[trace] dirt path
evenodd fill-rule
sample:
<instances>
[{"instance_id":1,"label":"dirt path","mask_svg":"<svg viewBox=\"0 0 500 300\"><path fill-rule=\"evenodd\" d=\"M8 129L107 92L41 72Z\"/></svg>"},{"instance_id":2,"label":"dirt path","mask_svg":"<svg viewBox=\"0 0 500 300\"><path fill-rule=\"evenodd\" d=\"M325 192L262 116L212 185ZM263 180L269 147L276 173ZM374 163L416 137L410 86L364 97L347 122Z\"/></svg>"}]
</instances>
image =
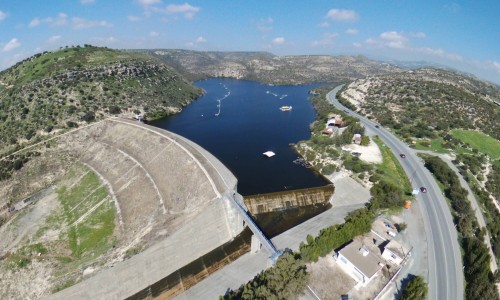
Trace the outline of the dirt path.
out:
<instances>
[{"instance_id":1,"label":"dirt path","mask_svg":"<svg viewBox=\"0 0 500 300\"><path fill-rule=\"evenodd\" d=\"M342 150L361 153L362 154L358 157L362 160L369 163L381 163L383 162L383 158L381 152L376 143L371 140L370 139L370 144L367 146L363 146L355 144L350 144L342 147Z\"/></svg>"}]
</instances>

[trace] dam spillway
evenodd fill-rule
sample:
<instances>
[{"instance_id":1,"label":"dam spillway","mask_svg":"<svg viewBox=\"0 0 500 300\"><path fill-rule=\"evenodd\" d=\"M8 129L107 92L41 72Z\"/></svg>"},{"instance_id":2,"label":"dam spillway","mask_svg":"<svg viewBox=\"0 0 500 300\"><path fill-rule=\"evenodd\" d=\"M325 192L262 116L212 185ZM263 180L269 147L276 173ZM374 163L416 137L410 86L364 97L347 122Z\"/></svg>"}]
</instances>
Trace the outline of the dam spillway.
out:
<instances>
[{"instance_id":1,"label":"dam spillway","mask_svg":"<svg viewBox=\"0 0 500 300\"><path fill-rule=\"evenodd\" d=\"M251 214L255 215L277 211L280 211L304 206L327 203L333 194L334 190L333 184L329 184L324 186L293 190L245 196L244 199L245 204Z\"/></svg>"}]
</instances>

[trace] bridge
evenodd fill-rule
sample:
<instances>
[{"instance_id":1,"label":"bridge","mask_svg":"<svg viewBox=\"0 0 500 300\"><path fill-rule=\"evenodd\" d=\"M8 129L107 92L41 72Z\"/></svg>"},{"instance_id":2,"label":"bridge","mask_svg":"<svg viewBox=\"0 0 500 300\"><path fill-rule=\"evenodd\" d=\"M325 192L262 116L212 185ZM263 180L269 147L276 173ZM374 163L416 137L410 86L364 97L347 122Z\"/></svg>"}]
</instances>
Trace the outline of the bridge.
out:
<instances>
[{"instance_id":1,"label":"bridge","mask_svg":"<svg viewBox=\"0 0 500 300\"><path fill-rule=\"evenodd\" d=\"M265 235L260 229L250 216L247 211L241 203L243 203L243 197L238 194L234 193L232 194L224 194L222 198L228 199L228 200L238 212L243 219L245 223L253 233L258 239L263 247L273 256L281 254L276 248L273 244Z\"/></svg>"}]
</instances>

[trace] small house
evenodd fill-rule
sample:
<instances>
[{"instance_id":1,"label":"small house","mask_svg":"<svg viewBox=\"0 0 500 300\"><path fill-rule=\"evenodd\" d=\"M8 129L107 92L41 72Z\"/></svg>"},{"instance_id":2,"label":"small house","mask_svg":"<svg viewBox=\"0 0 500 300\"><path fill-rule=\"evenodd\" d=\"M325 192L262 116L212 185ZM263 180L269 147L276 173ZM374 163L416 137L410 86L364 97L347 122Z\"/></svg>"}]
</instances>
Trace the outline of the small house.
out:
<instances>
[{"instance_id":1,"label":"small house","mask_svg":"<svg viewBox=\"0 0 500 300\"><path fill-rule=\"evenodd\" d=\"M382 257L388 261L394 263L394 264L399 266L402 262L408 251L405 250L401 244L394 240L391 240L384 248L384 249L382 253Z\"/></svg>"},{"instance_id":2,"label":"small house","mask_svg":"<svg viewBox=\"0 0 500 300\"><path fill-rule=\"evenodd\" d=\"M353 240L353 241L338 251L336 253L336 260L340 267L349 275L359 283L364 286L377 276L377 275L384 265L375 254L370 252L367 247L362 244L360 240Z\"/></svg>"}]
</instances>

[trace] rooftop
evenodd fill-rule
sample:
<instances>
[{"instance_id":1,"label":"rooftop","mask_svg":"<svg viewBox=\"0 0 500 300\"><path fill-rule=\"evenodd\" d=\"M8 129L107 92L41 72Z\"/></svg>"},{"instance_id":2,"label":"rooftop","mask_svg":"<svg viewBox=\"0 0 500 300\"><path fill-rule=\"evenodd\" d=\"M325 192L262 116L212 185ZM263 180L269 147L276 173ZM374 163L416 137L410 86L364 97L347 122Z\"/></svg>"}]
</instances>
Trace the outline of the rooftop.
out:
<instances>
[{"instance_id":1,"label":"rooftop","mask_svg":"<svg viewBox=\"0 0 500 300\"><path fill-rule=\"evenodd\" d=\"M391 240L384 248L389 250L400 257L400 258L404 258L406 253L408 253L408 252L401 244L394 240Z\"/></svg>"},{"instance_id":2,"label":"rooftop","mask_svg":"<svg viewBox=\"0 0 500 300\"><path fill-rule=\"evenodd\" d=\"M381 262L377 256L369 251L359 240L353 240L352 242L340 250L339 253L345 257L360 271L366 276L370 278L378 271L383 267L379 263Z\"/></svg>"}]
</instances>

